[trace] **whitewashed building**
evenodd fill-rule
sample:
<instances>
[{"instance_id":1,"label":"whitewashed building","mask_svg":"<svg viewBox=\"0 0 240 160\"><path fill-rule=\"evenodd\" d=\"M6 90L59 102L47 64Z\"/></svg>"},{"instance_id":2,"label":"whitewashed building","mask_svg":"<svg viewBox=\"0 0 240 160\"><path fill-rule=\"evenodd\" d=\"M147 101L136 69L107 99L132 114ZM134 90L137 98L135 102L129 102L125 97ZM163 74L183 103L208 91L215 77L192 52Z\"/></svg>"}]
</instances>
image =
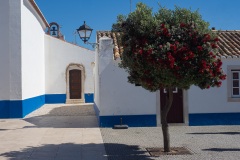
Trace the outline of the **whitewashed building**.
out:
<instances>
[{"instance_id":1,"label":"whitewashed building","mask_svg":"<svg viewBox=\"0 0 240 160\"><path fill-rule=\"evenodd\" d=\"M140 86L136 86L127 82L127 78L128 74L123 69L118 67L120 60L120 56L124 48L122 48L119 42L119 33L114 33L106 31L101 31L97 33L97 40L99 43L99 47L96 55L95 94L95 109L98 114L99 120L99 125L102 127L112 127L121 123L131 126L160 126L160 106L165 103L164 92L163 90L153 93L146 90ZM225 80L220 88L213 88L205 90L202 90L197 87L193 86L188 90L184 90L176 89L174 93L174 100L172 108L169 113L168 122L187 125L215 125L236 124L240 124L240 31L221 31L219 38L220 40L219 45L220 49L218 55L221 59L223 63L223 69L227 76L227 80Z\"/></svg>"},{"instance_id":2,"label":"whitewashed building","mask_svg":"<svg viewBox=\"0 0 240 160\"><path fill-rule=\"evenodd\" d=\"M118 66L120 62L120 56L124 48L119 45L119 33L115 33L104 31L97 32L97 38L98 46L95 52L70 43L66 42L60 31L57 23L48 23L37 6L34 0L1 0L0 3L0 107L0 118L21 118L38 108L47 103L94 103L94 107L98 118L100 127L111 127L118 124L126 124L131 127L142 126L160 126L160 106L164 104L164 90L156 92L150 92L144 89L140 86L133 85L127 82L127 78L128 74L123 69ZM222 87L203 90L193 86L188 90L184 90L176 89L174 95L174 103L168 118L168 122L189 125L211 125L240 124L240 31L221 31L219 44L220 50L218 56L223 60L223 69L227 75L227 80L223 81Z\"/></svg>"},{"instance_id":3,"label":"whitewashed building","mask_svg":"<svg viewBox=\"0 0 240 160\"><path fill-rule=\"evenodd\" d=\"M93 86L93 75L94 51L89 50L67 42L63 38L56 23L52 23L49 25L34 0L1 0L0 3L0 86L0 118L21 118L38 108L47 103L84 103L93 102L93 94L94 90ZM50 32L45 33L46 29Z\"/></svg>"}]
</instances>

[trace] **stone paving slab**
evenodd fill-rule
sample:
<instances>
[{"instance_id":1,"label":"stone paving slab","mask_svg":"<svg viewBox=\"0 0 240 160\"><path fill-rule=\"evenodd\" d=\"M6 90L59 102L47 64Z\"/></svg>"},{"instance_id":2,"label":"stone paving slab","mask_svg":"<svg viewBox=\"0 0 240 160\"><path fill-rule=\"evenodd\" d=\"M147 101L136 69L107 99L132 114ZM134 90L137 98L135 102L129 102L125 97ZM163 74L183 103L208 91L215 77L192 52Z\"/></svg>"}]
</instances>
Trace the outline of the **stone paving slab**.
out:
<instances>
[{"instance_id":1,"label":"stone paving slab","mask_svg":"<svg viewBox=\"0 0 240 160\"><path fill-rule=\"evenodd\" d=\"M165 155L158 157L151 157L145 148L158 147L163 147L163 141L161 128L159 127L132 128L120 130L116 130L109 128L101 128L101 131L105 145L106 152L109 160L165 160L232 160L236 160L240 159L240 126L199 126L195 127L185 126L170 126L170 137L172 147L184 147L192 151L193 155Z\"/></svg>"},{"instance_id":2,"label":"stone paving slab","mask_svg":"<svg viewBox=\"0 0 240 160\"><path fill-rule=\"evenodd\" d=\"M52 105L46 105L30 114L23 119L0 119L0 160L94 160L94 156L99 160L107 160L107 159L100 130L98 127L97 119L92 104L77 105L56 104Z\"/></svg>"}]
</instances>

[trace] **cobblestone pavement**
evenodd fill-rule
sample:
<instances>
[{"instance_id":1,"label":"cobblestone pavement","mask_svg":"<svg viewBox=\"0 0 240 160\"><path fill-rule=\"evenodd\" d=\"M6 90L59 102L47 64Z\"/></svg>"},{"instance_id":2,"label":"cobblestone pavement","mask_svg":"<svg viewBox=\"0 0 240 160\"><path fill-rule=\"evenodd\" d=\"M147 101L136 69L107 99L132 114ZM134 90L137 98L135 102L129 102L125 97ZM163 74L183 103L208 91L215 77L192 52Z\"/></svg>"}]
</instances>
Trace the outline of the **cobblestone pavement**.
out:
<instances>
[{"instance_id":1,"label":"cobblestone pavement","mask_svg":"<svg viewBox=\"0 0 240 160\"><path fill-rule=\"evenodd\" d=\"M165 155L158 157L150 157L149 153L146 150L146 148L155 147L163 147L162 134L160 127L132 128L127 129L119 130L108 128L101 128L102 137L105 144L105 149L109 160L161 160L159 159L168 160L240 160L240 126L199 126L195 127L185 126L170 126L170 138L172 147L184 147L190 150L194 154L190 155Z\"/></svg>"},{"instance_id":2,"label":"cobblestone pavement","mask_svg":"<svg viewBox=\"0 0 240 160\"><path fill-rule=\"evenodd\" d=\"M58 104L45 105L27 116L23 119L0 119L0 160L96 160L107 160L107 159L100 130L98 127L97 119L94 112L92 104L74 105Z\"/></svg>"}]
</instances>

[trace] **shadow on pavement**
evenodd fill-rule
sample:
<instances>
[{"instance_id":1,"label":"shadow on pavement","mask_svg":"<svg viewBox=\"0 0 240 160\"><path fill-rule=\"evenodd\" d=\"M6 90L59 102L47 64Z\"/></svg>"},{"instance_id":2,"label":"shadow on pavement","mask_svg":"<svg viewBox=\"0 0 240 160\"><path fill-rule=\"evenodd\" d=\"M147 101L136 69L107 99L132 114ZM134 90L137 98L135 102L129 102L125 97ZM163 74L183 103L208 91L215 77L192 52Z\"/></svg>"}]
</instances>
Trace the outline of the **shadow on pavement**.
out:
<instances>
[{"instance_id":1,"label":"shadow on pavement","mask_svg":"<svg viewBox=\"0 0 240 160\"><path fill-rule=\"evenodd\" d=\"M211 134L219 134L232 135L236 135L240 134L240 132L197 132L195 133L185 133L188 134L193 134L197 135L200 134L198 135Z\"/></svg>"},{"instance_id":2,"label":"shadow on pavement","mask_svg":"<svg viewBox=\"0 0 240 160\"><path fill-rule=\"evenodd\" d=\"M93 109L92 106L86 105L70 105L66 106L63 106L55 108L54 108L47 113L43 115L38 115L22 119L24 120L34 125L34 126L28 125L30 126L26 126L23 128L94 128L98 127L98 123L97 118Z\"/></svg>"},{"instance_id":3,"label":"shadow on pavement","mask_svg":"<svg viewBox=\"0 0 240 160\"><path fill-rule=\"evenodd\" d=\"M209 151L220 152L231 151L235 151L239 152L240 150L240 148L211 148L207 149L201 149L204 151Z\"/></svg>"},{"instance_id":4,"label":"shadow on pavement","mask_svg":"<svg viewBox=\"0 0 240 160\"><path fill-rule=\"evenodd\" d=\"M25 148L20 151L12 151L0 154L0 158L3 157L7 158L10 160L17 160L21 159L28 160L42 159L43 160L50 159L54 159L59 160L57 159L66 160L74 160L78 159L87 160L101 160L105 159L112 160L153 160L147 154L146 156L146 151L142 151L138 146L129 146L122 144L105 144L107 155L105 155L104 148L101 144L81 144L66 143L62 144L46 144L41 146L33 147L29 146L28 148Z\"/></svg>"},{"instance_id":5,"label":"shadow on pavement","mask_svg":"<svg viewBox=\"0 0 240 160\"><path fill-rule=\"evenodd\" d=\"M134 145L130 146L128 145L120 144L106 143L104 144L106 152L108 156L108 160L152 160L152 159L149 154L145 149L138 147L140 146Z\"/></svg>"}]
</instances>

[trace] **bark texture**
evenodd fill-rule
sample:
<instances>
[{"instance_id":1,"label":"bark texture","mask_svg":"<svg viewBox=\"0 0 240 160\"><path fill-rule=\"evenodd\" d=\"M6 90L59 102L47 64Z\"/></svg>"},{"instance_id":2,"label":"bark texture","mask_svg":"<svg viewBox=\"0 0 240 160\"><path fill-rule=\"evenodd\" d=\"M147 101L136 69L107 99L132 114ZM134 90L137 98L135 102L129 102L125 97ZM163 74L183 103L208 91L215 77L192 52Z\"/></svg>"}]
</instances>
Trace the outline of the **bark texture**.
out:
<instances>
[{"instance_id":1,"label":"bark texture","mask_svg":"<svg viewBox=\"0 0 240 160\"><path fill-rule=\"evenodd\" d=\"M170 138L168 126L167 117L169 111L172 105L173 99L173 90L174 89L170 88L165 89L167 90L166 98L166 102L165 106L162 107L161 114L161 118L162 130L164 141L164 152L170 152Z\"/></svg>"}]
</instances>

